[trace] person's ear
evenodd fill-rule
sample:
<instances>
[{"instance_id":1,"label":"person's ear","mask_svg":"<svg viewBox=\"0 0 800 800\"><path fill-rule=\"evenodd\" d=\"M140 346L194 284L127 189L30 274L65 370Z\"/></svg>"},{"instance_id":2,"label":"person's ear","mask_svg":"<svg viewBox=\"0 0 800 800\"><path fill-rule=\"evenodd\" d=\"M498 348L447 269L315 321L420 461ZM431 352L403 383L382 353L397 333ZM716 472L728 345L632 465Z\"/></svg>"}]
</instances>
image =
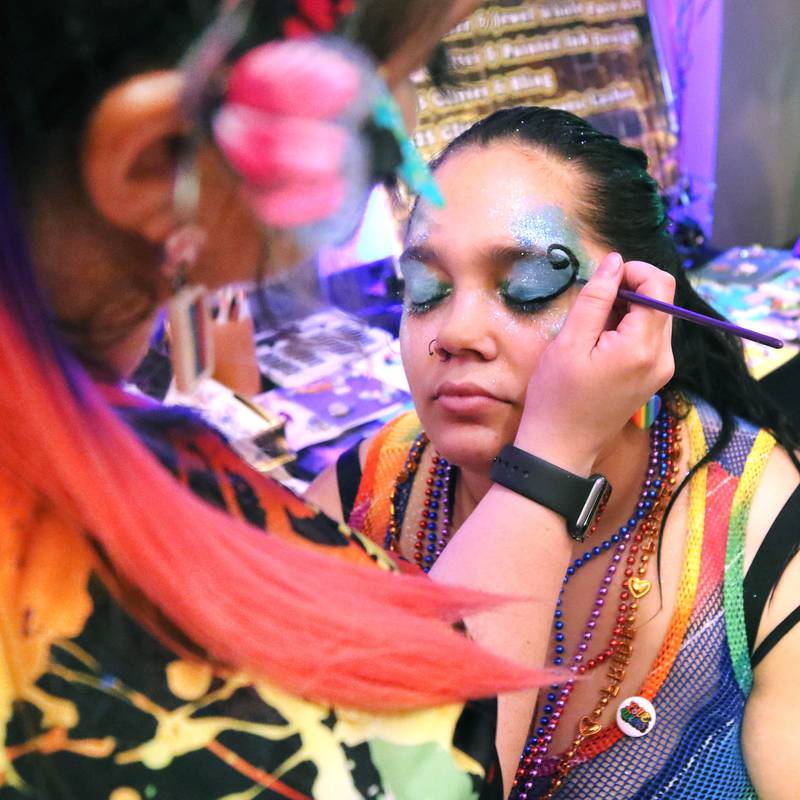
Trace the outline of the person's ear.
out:
<instances>
[{"instance_id":1,"label":"person's ear","mask_svg":"<svg viewBox=\"0 0 800 800\"><path fill-rule=\"evenodd\" d=\"M90 116L82 153L82 176L87 193L99 213L115 226L140 235L155 243L163 242L178 223L173 206L173 190L176 171L178 146L188 127L179 112L179 99L183 78L176 70L140 74L113 87L101 99Z\"/></svg>"}]
</instances>

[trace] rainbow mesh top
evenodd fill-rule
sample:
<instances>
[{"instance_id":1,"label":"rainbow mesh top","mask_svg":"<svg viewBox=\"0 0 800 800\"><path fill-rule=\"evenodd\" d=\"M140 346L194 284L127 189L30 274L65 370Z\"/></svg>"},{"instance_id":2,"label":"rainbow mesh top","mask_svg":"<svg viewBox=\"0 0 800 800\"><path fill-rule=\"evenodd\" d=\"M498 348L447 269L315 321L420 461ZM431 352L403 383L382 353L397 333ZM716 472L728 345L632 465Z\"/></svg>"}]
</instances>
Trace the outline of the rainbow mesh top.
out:
<instances>
[{"instance_id":1,"label":"rainbow mesh top","mask_svg":"<svg viewBox=\"0 0 800 800\"><path fill-rule=\"evenodd\" d=\"M579 800L696 800L703 798L746 800L757 798L746 769L740 743L742 718L752 679L745 629L742 586L744 537L751 501L775 442L769 434L739 420L732 440L719 457L698 471L689 484L689 511L687 541L675 612L660 650L638 694L652 701L658 715L658 723L645 738L626 738L614 725L606 728L581 749L583 759L576 762L558 793L558 798ZM391 469L395 476L415 435L419 432L419 423L414 414L402 416L383 430L370 449L351 520L375 540L381 542L389 512L385 489ZM686 424L692 465L702 458L716 438L722 423L714 410L702 401L695 401ZM545 792L559 757L555 756L545 763L545 774L533 792Z\"/></svg>"}]
</instances>

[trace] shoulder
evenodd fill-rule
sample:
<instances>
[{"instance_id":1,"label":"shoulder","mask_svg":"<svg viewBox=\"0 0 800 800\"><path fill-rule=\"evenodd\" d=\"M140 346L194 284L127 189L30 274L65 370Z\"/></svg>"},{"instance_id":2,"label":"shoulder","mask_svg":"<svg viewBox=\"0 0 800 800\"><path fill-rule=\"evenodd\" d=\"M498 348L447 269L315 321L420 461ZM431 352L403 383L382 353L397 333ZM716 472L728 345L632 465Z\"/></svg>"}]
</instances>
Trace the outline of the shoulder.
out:
<instances>
[{"instance_id":1,"label":"shoulder","mask_svg":"<svg viewBox=\"0 0 800 800\"><path fill-rule=\"evenodd\" d=\"M756 646L782 621L800 605L800 556L796 553L800 539L800 508L793 497L791 505L786 504L800 484L800 475L789 455L782 447L776 447L770 455L761 480L755 491L747 528L745 551L745 570L747 570L779 515L790 515L788 521L791 529L796 531L796 542L790 554L784 557L788 559L773 592L765 606L756 637Z\"/></svg>"},{"instance_id":2,"label":"shoulder","mask_svg":"<svg viewBox=\"0 0 800 800\"><path fill-rule=\"evenodd\" d=\"M306 500L315 504L327 515L341 522L345 522L341 501L340 487L338 477L338 460L322 471L309 486L304 496ZM376 436L372 436L361 440L357 445L360 469L363 472L368 452Z\"/></svg>"},{"instance_id":3,"label":"shoulder","mask_svg":"<svg viewBox=\"0 0 800 800\"><path fill-rule=\"evenodd\" d=\"M359 448L359 461L361 474L359 478L358 497L369 496L371 506L376 499L376 479L379 472L381 476L399 471L409 449L421 430L420 422L415 412L406 412L388 422L373 436L363 440ZM339 481L337 471L338 462L326 468L311 484L305 495L306 499L318 505L324 512L343 522L343 514Z\"/></svg>"},{"instance_id":4,"label":"shoulder","mask_svg":"<svg viewBox=\"0 0 800 800\"><path fill-rule=\"evenodd\" d=\"M744 559L744 569L747 570L765 537L789 498L800 483L800 474L785 449L780 446L775 446L767 457L760 479L754 489L746 533ZM797 524L800 530L800 519Z\"/></svg>"},{"instance_id":5,"label":"shoulder","mask_svg":"<svg viewBox=\"0 0 800 800\"><path fill-rule=\"evenodd\" d=\"M755 640L756 653L763 643L767 653L754 669L752 691L747 703L742 732L742 743L748 769L759 796L765 800L789 800L795 798L800 779L800 740L796 735L796 711L800 704L800 684L797 680L797 666L800 661L800 626L796 611L800 605L800 557L795 543L793 556L789 560L765 606L759 623ZM783 508L786 491L797 485L797 473L784 450L775 450L765 470L765 478L758 490L748 528L747 549L751 550L762 543L767 527ZM797 535L800 540L800 520L796 520ZM790 479L786 474L790 466L794 474Z\"/></svg>"},{"instance_id":6,"label":"shoulder","mask_svg":"<svg viewBox=\"0 0 800 800\"><path fill-rule=\"evenodd\" d=\"M797 665L800 661L800 625L786 625L800 605L800 559L796 544L788 556L781 555L781 563L788 559L758 621L754 644L756 653L761 644L780 628L781 634L754 669L752 690L747 703L742 731L742 745L748 769L759 796L771 800L787 800L794 797L800 777L800 743L794 735L796 709L800 703L800 685L796 680ZM797 507L792 496L800 483L800 475L788 452L780 444L770 448L772 440L764 431L758 431L758 438L748 458L753 476L748 487L747 473L740 488L743 499L750 493L751 500L746 529L743 570L746 575L762 545L772 548L774 541L764 542L780 514L782 528L788 520L789 530L795 529L800 542L800 519L791 519ZM741 423L740 430L749 429L751 439L755 430L746 423Z\"/></svg>"}]
</instances>

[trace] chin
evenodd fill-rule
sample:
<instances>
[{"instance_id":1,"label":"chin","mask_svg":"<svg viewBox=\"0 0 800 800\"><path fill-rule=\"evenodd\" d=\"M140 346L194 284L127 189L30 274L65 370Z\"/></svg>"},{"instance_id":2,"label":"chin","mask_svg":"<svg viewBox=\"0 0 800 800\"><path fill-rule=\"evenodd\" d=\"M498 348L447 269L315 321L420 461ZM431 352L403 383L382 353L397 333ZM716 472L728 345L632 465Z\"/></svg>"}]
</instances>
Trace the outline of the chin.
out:
<instances>
[{"instance_id":1,"label":"chin","mask_svg":"<svg viewBox=\"0 0 800 800\"><path fill-rule=\"evenodd\" d=\"M483 425L458 422L443 426L436 426L428 434L436 450L452 464L462 468L477 470L484 469L489 470L492 461L506 441L514 440L512 435L509 439L504 438L501 432Z\"/></svg>"}]
</instances>

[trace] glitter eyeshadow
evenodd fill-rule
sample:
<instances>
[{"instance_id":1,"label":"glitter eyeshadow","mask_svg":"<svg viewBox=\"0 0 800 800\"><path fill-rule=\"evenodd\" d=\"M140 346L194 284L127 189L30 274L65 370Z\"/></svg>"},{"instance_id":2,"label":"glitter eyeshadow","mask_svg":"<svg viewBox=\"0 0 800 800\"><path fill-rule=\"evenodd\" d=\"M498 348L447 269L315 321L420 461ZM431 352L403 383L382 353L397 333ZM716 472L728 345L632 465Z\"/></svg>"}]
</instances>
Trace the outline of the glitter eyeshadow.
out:
<instances>
[{"instance_id":1,"label":"glitter eyeshadow","mask_svg":"<svg viewBox=\"0 0 800 800\"><path fill-rule=\"evenodd\" d=\"M405 287L405 295L404 299L406 305L423 304L431 301L441 295L445 286L436 275L421 262L414 259L401 259L399 266L403 276Z\"/></svg>"},{"instance_id":2,"label":"glitter eyeshadow","mask_svg":"<svg viewBox=\"0 0 800 800\"><path fill-rule=\"evenodd\" d=\"M511 300L516 303L546 302L556 297L574 283L575 273L572 260L566 257L558 259L558 252L552 255L536 253L518 259L512 266L507 278L503 283L503 292ZM554 244L551 249L557 248Z\"/></svg>"},{"instance_id":3,"label":"glitter eyeshadow","mask_svg":"<svg viewBox=\"0 0 800 800\"><path fill-rule=\"evenodd\" d=\"M581 279L588 279L597 267L590 259L582 245L579 235L569 224L563 210L557 206L546 206L533 210L525 211L515 215L511 222L510 229L512 235L521 248L546 252L548 247L556 243L567 246L577 258L580 266L578 274Z\"/></svg>"}]
</instances>

